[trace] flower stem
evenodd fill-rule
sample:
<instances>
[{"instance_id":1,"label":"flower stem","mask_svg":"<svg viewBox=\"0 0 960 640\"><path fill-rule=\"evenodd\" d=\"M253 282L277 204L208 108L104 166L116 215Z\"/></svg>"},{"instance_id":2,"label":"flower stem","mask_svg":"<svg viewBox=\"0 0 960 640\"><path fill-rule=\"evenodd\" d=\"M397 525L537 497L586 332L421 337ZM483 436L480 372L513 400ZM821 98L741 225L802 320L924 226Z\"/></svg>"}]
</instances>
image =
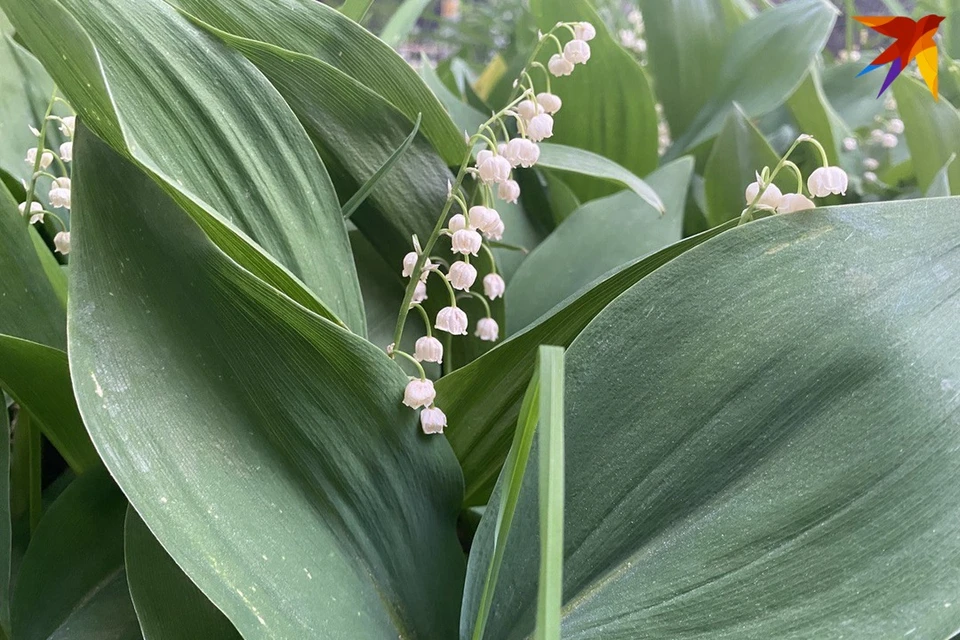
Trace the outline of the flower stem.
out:
<instances>
[{"instance_id":1,"label":"flower stem","mask_svg":"<svg viewBox=\"0 0 960 640\"><path fill-rule=\"evenodd\" d=\"M421 316L424 322L427 337L432 337L431 322L429 317L424 308L419 304L412 305L417 309Z\"/></svg>"},{"instance_id":2,"label":"flower stem","mask_svg":"<svg viewBox=\"0 0 960 640\"><path fill-rule=\"evenodd\" d=\"M767 184L772 184L774 180L787 161L792 152L798 147L800 143L809 138L809 136L799 136L793 143L781 158L778 163L770 174L768 181L764 184L748 207L741 215L741 221L748 221L752 219L752 215L756 208L756 206L765 192Z\"/></svg>"},{"instance_id":3,"label":"flower stem","mask_svg":"<svg viewBox=\"0 0 960 640\"><path fill-rule=\"evenodd\" d=\"M421 380L426 379L426 375L424 370L422 366L418 360L409 354L399 349L395 348L393 352L394 354L398 354L403 356L415 365L420 375Z\"/></svg>"},{"instance_id":4,"label":"flower stem","mask_svg":"<svg viewBox=\"0 0 960 640\"><path fill-rule=\"evenodd\" d=\"M51 114L57 99L57 90L55 86L52 96L41 124L40 132L38 138L38 146L31 179L26 192L25 206L24 211L29 214L34 197L38 175L41 171L41 164L43 152L46 147L46 133L49 120L48 119Z\"/></svg>"}]
</instances>

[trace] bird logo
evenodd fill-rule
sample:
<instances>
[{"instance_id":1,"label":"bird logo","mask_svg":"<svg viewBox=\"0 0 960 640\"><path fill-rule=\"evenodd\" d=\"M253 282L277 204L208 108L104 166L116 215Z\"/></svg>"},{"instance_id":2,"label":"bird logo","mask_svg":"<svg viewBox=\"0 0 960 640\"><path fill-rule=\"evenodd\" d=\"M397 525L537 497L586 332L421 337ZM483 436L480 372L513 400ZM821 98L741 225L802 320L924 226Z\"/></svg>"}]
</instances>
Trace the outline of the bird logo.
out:
<instances>
[{"instance_id":1,"label":"bird logo","mask_svg":"<svg viewBox=\"0 0 960 640\"><path fill-rule=\"evenodd\" d=\"M878 98L910 63L915 57L921 74L935 100L939 100L938 91L938 58L937 47L934 37L944 16L930 14L915 21L908 17L886 16L854 16L854 19L883 35L895 38L895 42L888 47L857 75L858 77L890 63L890 68L879 93Z\"/></svg>"}]
</instances>

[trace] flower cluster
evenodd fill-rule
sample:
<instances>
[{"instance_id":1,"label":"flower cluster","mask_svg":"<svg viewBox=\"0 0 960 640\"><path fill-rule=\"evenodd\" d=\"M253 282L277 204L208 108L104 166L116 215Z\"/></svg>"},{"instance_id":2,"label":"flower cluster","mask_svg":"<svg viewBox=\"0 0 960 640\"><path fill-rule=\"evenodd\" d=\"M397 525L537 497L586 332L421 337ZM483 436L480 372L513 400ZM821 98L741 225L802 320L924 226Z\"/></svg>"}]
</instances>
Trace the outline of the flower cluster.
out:
<instances>
[{"instance_id":1,"label":"flower cluster","mask_svg":"<svg viewBox=\"0 0 960 640\"><path fill-rule=\"evenodd\" d=\"M70 250L70 234L61 218L52 212L45 210L41 203L33 199L39 178L47 178L51 180L48 196L48 201L53 208L71 209L71 181L67 164L73 160L73 139L76 123L75 115L62 118L50 114L53 105L58 98L53 98L46 117L39 130L31 125L30 129L37 139L37 146L27 150L25 162L33 167L32 180L25 186L27 193L27 200L19 205L21 215L29 215L29 224L42 223L47 215L58 222L61 229L55 236L53 241L56 251L66 256ZM59 153L46 149L44 145L46 138L46 125L50 121L58 122L60 131L69 140L59 146ZM49 171L55 160L63 176L57 176Z\"/></svg>"},{"instance_id":2,"label":"flower cluster","mask_svg":"<svg viewBox=\"0 0 960 640\"><path fill-rule=\"evenodd\" d=\"M809 135L800 135L771 172L769 167L764 167L762 172L756 173L756 181L749 184L745 190L746 209L741 214L741 221L751 221L754 211L765 211L773 213L790 213L815 208L815 204L811 198L822 198L832 194L845 195L848 185L848 176L842 168L829 164L825 150L819 142ZM819 150L823 165L811 172L806 181L806 185L810 198L803 193L804 181L800 169L787 158L803 141L813 145ZM797 189L795 193L782 193L779 187L773 182L780 170L786 167L790 168L797 177Z\"/></svg>"},{"instance_id":3,"label":"flower cluster","mask_svg":"<svg viewBox=\"0 0 960 640\"><path fill-rule=\"evenodd\" d=\"M413 409L420 409L421 428L426 434L442 433L448 421L442 410L434 405L435 391L422 366L422 362L443 363L444 344L433 335L431 326L452 336L467 335L470 320L457 301L466 297L479 299L486 313L475 322L473 334L483 341L496 342L500 336L500 327L492 315L488 302L503 296L507 284L499 273L489 243L502 240L505 230L503 219L495 206L496 200L514 204L520 198L520 185L514 178L514 170L533 167L541 158L538 143L553 136L554 117L562 108L562 99L551 91L551 77L569 76L577 65L585 64L591 57L590 42L596 35L596 29L590 23L559 23L548 34L543 33L530 61L514 84L517 94L504 109L495 114L467 139L470 150L454 182L448 186L448 197L433 234L422 248L417 237L413 237L414 250L404 256L401 274L409 281L405 305L399 315L394 343L387 347L388 354L405 358L418 368L419 376L409 378L402 403ZM398 348L409 309L416 309L424 319L427 334L417 339L413 355L405 353ZM431 275L440 279L449 294L449 304L440 309L433 322L421 304L427 297L427 282ZM440 236L449 238L452 259L430 254ZM481 279L482 293L475 289L479 275L476 263L481 254L490 271ZM543 46L553 43L557 50L544 65L536 60ZM476 181L472 204L461 186L468 175ZM545 79L538 92L530 73L530 69L540 69ZM556 35L556 31L569 31L572 37L564 45ZM460 210L448 218L455 205ZM511 120L517 135L510 134Z\"/></svg>"},{"instance_id":4,"label":"flower cluster","mask_svg":"<svg viewBox=\"0 0 960 640\"><path fill-rule=\"evenodd\" d=\"M868 182L878 182L877 170L881 164L880 158L889 157L890 151L898 146L900 136L904 133L905 125L896 113L897 104L894 98L888 96L884 101L885 113L875 116L875 127L861 139L855 136L849 136L843 139L842 144L843 150L848 153L860 150L862 154L863 179Z\"/></svg>"}]
</instances>

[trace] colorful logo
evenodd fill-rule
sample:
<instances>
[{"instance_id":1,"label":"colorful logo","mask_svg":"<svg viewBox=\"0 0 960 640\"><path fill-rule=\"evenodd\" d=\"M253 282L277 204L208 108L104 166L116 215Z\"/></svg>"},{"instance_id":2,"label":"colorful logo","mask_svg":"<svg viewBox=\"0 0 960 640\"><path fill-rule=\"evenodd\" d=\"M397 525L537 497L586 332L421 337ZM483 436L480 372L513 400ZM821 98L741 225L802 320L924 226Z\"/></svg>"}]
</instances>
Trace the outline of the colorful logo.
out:
<instances>
[{"instance_id":1,"label":"colorful logo","mask_svg":"<svg viewBox=\"0 0 960 640\"><path fill-rule=\"evenodd\" d=\"M916 21L906 17L884 16L854 16L854 19L883 35L895 38L895 42L888 47L861 72L859 76L890 63L891 67L879 93L878 98L915 57L922 77L930 89L935 100L938 100L938 54L934 36L945 17L937 15L927 15Z\"/></svg>"}]
</instances>

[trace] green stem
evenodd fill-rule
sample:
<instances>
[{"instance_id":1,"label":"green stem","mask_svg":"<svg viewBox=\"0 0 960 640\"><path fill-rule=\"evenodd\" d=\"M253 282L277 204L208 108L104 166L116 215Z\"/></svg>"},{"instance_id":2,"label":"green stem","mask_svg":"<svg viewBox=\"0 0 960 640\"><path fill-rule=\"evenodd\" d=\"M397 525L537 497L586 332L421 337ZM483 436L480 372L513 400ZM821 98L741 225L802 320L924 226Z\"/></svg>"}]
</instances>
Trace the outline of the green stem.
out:
<instances>
[{"instance_id":1,"label":"green stem","mask_svg":"<svg viewBox=\"0 0 960 640\"><path fill-rule=\"evenodd\" d=\"M741 215L741 221L748 221L752 219L752 215L756 208L757 204L765 192L767 185L772 183L793 151L799 146L799 144L808 138L804 136L799 136L793 143L781 158L770 175L768 180L759 191L757 195L744 211Z\"/></svg>"},{"instance_id":2,"label":"green stem","mask_svg":"<svg viewBox=\"0 0 960 640\"><path fill-rule=\"evenodd\" d=\"M848 53L853 50L853 33L854 25L853 16L856 10L854 0L846 0L845 32L845 47Z\"/></svg>"},{"instance_id":3,"label":"green stem","mask_svg":"<svg viewBox=\"0 0 960 640\"><path fill-rule=\"evenodd\" d=\"M803 181L802 172L796 164L789 160L785 160L783 165L792 169L797 179L798 184L796 194L802 194L803 185Z\"/></svg>"},{"instance_id":4,"label":"green stem","mask_svg":"<svg viewBox=\"0 0 960 640\"><path fill-rule=\"evenodd\" d=\"M486 243L482 243L481 247L488 257L490 261L491 269L491 273L498 274L496 260L492 252Z\"/></svg>"},{"instance_id":5,"label":"green stem","mask_svg":"<svg viewBox=\"0 0 960 640\"><path fill-rule=\"evenodd\" d=\"M432 337L431 321L428 315L424 309L420 304L414 304L413 306L417 309L421 316L424 322L427 337Z\"/></svg>"},{"instance_id":6,"label":"green stem","mask_svg":"<svg viewBox=\"0 0 960 640\"><path fill-rule=\"evenodd\" d=\"M477 292L471 291L467 291L466 293L480 300L483 305L486 312L486 317L490 318L492 316L490 308L488 303L483 295Z\"/></svg>"},{"instance_id":7,"label":"green stem","mask_svg":"<svg viewBox=\"0 0 960 640\"><path fill-rule=\"evenodd\" d=\"M425 380L426 376L425 372L422 366L418 360L409 354L396 348L395 347L393 353L401 355L407 359L415 365L420 375L421 380Z\"/></svg>"},{"instance_id":8,"label":"green stem","mask_svg":"<svg viewBox=\"0 0 960 640\"><path fill-rule=\"evenodd\" d=\"M38 138L37 152L30 182L26 191L25 212L29 213L31 205L34 200L34 193L36 188L37 176L41 169L41 161L46 142L46 134L48 123L48 119L51 114L57 99L57 90L54 86L54 91L41 124L40 132Z\"/></svg>"},{"instance_id":9,"label":"green stem","mask_svg":"<svg viewBox=\"0 0 960 640\"><path fill-rule=\"evenodd\" d=\"M28 416L27 420L18 420L18 427L27 431L25 438L27 444L28 454L29 507L28 516L29 528L31 535L35 532L42 516L42 466L41 453L42 445L41 434L38 428ZM25 417L23 407L19 417Z\"/></svg>"}]
</instances>

